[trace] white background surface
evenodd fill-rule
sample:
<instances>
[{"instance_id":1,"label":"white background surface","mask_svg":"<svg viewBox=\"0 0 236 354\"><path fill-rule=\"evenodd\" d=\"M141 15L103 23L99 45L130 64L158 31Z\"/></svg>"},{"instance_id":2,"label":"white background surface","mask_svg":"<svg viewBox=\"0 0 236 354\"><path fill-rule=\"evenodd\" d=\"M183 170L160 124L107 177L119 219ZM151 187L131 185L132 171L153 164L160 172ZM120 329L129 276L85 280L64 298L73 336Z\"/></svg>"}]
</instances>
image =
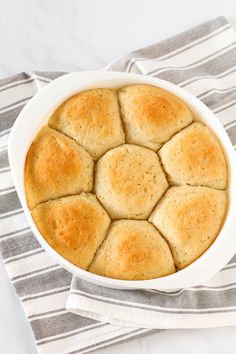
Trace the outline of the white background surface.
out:
<instances>
[{"instance_id":1,"label":"white background surface","mask_svg":"<svg viewBox=\"0 0 236 354\"><path fill-rule=\"evenodd\" d=\"M149 45L190 28L202 22L220 15L226 15L236 30L236 0L230 0L86 0L0 0L0 77L5 77L22 71L39 70L57 70L68 71L88 69L99 69L110 61L140 47ZM101 354L144 354L190 354L200 354L236 354L236 327L229 328L186 330L171 330L137 339L131 342L119 344L96 352ZM26 320L18 299L10 284L0 259L0 354L37 354L32 333L29 325Z\"/></svg>"}]
</instances>

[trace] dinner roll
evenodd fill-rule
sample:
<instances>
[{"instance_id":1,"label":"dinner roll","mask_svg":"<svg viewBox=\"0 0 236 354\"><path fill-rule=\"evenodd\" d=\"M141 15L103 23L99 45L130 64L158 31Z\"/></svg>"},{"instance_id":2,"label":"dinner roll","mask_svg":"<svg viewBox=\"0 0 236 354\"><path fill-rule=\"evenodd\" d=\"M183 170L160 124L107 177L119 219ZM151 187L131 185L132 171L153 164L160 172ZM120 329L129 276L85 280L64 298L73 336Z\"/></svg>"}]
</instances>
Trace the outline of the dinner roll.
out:
<instances>
[{"instance_id":1,"label":"dinner roll","mask_svg":"<svg viewBox=\"0 0 236 354\"><path fill-rule=\"evenodd\" d=\"M27 155L25 166L25 189L27 202L30 209L34 207L39 203L44 202L50 199L54 199L65 195L79 193L82 191L91 191L93 187L93 162L91 157L84 149L77 145L74 141L60 133L45 125L39 132L31 145Z\"/></svg>"},{"instance_id":2,"label":"dinner roll","mask_svg":"<svg viewBox=\"0 0 236 354\"><path fill-rule=\"evenodd\" d=\"M159 154L170 183L173 184L183 184L187 183L191 185L203 185L219 189L223 189L227 188L227 167L223 151L214 133L207 127L201 123L195 122L177 134L159 150Z\"/></svg>"},{"instance_id":3,"label":"dinner roll","mask_svg":"<svg viewBox=\"0 0 236 354\"><path fill-rule=\"evenodd\" d=\"M106 153L98 162L96 167L95 182L95 191L97 196L108 212L112 219L119 219L123 218L132 219L146 219L161 196L167 188L168 184L156 153L148 149L134 145L125 144Z\"/></svg>"},{"instance_id":4,"label":"dinner roll","mask_svg":"<svg viewBox=\"0 0 236 354\"><path fill-rule=\"evenodd\" d=\"M142 145L154 150L158 150L162 144L168 140L177 132L188 125L193 121L193 116L190 110L182 101L172 94L164 89L149 85L140 84L124 87L119 90L119 100L126 133L127 142Z\"/></svg>"},{"instance_id":5,"label":"dinner roll","mask_svg":"<svg viewBox=\"0 0 236 354\"><path fill-rule=\"evenodd\" d=\"M222 225L226 211L227 203L227 195L225 191L217 190L206 187L177 186L169 188L150 216L149 219L157 228L162 234L168 242L172 252L176 266L181 270L190 264L204 253L213 242L217 236Z\"/></svg>"},{"instance_id":6,"label":"dinner roll","mask_svg":"<svg viewBox=\"0 0 236 354\"><path fill-rule=\"evenodd\" d=\"M116 92L113 90L100 88L81 92L70 98L57 109L48 122L49 126L62 132L74 139L96 159L97 159L108 150L125 142L125 139L120 118L117 96Z\"/></svg>"},{"instance_id":7,"label":"dinner roll","mask_svg":"<svg viewBox=\"0 0 236 354\"><path fill-rule=\"evenodd\" d=\"M155 278L165 276L175 272L175 268L172 256L169 248L166 242L152 224L147 221L127 220L120 220L112 223L107 237L89 267L89 271L100 275L116 279L131 280L142 280Z\"/></svg>"},{"instance_id":8,"label":"dinner roll","mask_svg":"<svg viewBox=\"0 0 236 354\"><path fill-rule=\"evenodd\" d=\"M38 205L32 212L32 216L38 229L47 242L60 254L69 261L85 270L91 262L97 249L105 238L110 222L109 217L93 194L83 194L63 198Z\"/></svg>"}]
</instances>

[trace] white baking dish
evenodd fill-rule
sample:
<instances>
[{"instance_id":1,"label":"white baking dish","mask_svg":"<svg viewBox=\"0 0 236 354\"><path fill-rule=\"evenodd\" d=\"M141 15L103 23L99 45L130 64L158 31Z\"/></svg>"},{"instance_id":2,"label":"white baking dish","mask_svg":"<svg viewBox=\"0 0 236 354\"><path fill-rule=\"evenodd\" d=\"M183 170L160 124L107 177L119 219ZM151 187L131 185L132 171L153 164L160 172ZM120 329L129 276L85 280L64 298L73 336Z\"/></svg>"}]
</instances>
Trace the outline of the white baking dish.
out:
<instances>
[{"instance_id":1,"label":"white baking dish","mask_svg":"<svg viewBox=\"0 0 236 354\"><path fill-rule=\"evenodd\" d=\"M232 145L225 131L215 116L202 102L184 90L175 85L165 81L151 77L132 74L113 72L77 72L60 77L49 84L33 97L20 113L11 131L8 150L11 170L18 195L29 223L38 241L47 252L66 269L75 275L83 279L99 285L115 288L134 289L132 288L166 290L187 287L202 283L221 269L232 257L236 250L236 156ZM221 143L226 155L229 172L229 203L225 222L218 237L208 250L198 259L188 267L172 275L156 279L140 281L131 281L115 280L90 273L72 264L56 252L44 239L34 224L30 211L27 206L24 190L24 167L26 155L29 147L36 134L42 125L46 124L52 112L67 98L79 91L94 88L118 88L127 84L147 83L161 87L168 90L183 100L190 108L197 119L205 123L213 130Z\"/></svg>"}]
</instances>

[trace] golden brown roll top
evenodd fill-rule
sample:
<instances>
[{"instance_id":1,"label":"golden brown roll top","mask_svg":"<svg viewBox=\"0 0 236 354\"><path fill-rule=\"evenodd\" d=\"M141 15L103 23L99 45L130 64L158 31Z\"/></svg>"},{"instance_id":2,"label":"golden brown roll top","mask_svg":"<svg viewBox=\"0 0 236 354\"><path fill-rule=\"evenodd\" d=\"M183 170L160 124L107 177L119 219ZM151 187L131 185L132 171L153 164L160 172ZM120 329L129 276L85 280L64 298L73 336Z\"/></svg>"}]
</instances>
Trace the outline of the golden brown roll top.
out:
<instances>
[{"instance_id":1,"label":"golden brown roll top","mask_svg":"<svg viewBox=\"0 0 236 354\"><path fill-rule=\"evenodd\" d=\"M228 172L224 153L214 133L202 123L193 121L193 114L182 101L171 93L154 86L140 84L123 87L117 91L109 89L94 89L80 92L67 100L54 112L48 123L53 129L46 126L42 128L34 140L28 152L25 165L25 189L27 202L36 226L44 238L56 251L73 264L97 274L116 279L131 280L142 280L160 277L175 273L175 266L182 270L202 255L217 237L223 223L227 208L227 196ZM93 159L97 160L95 169Z\"/></svg>"},{"instance_id":2,"label":"golden brown roll top","mask_svg":"<svg viewBox=\"0 0 236 354\"><path fill-rule=\"evenodd\" d=\"M98 162L96 167L95 184L95 191L99 200L105 207L112 219L119 219L123 218L132 219L146 219L155 205L167 188L168 184L156 153L148 149L134 145L125 144L106 153Z\"/></svg>"},{"instance_id":3,"label":"golden brown roll top","mask_svg":"<svg viewBox=\"0 0 236 354\"><path fill-rule=\"evenodd\" d=\"M156 151L168 140L176 133L180 130L185 127L193 121L193 116L190 110L182 101L172 94L164 89L149 85L141 84L124 87L119 90L119 100L121 108L122 116L125 128L127 142L142 145Z\"/></svg>"},{"instance_id":4,"label":"golden brown roll top","mask_svg":"<svg viewBox=\"0 0 236 354\"><path fill-rule=\"evenodd\" d=\"M89 154L72 140L64 135L44 125L38 134L31 145L27 155L25 166L25 189L27 202L30 209L34 207L39 203L46 201L50 199L55 199L65 195L91 191L93 187L93 161Z\"/></svg>"},{"instance_id":5,"label":"golden brown roll top","mask_svg":"<svg viewBox=\"0 0 236 354\"><path fill-rule=\"evenodd\" d=\"M172 252L176 266L180 269L184 268L190 264L205 252L216 238L220 230L224 220L227 206L227 195L225 191L217 190L206 187L197 187L184 186L180 187L170 187L150 216L149 219L157 228L162 234L168 242Z\"/></svg>"},{"instance_id":6,"label":"golden brown roll top","mask_svg":"<svg viewBox=\"0 0 236 354\"><path fill-rule=\"evenodd\" d=\"M112 222L107 237L96 255L89 268L91 272L108 277L116 279L131 280L142 280L155 278L168 275L175 272L175 268L172 256L168 246L165 240L161 236L154 226L147 221L126 220Z\"/></svg>"},{"instance_id":7,"label":"golden brown roll top","mask_svg":"<svg viewBox=\"0 0 236 354\"><path fill-rule=\"evenodd\" d=\"M177 134L160 149L159 154L164 168L171 184L178 184L203 185L220 189L227 189L227 167L223 151L214 133L207 127L201 123L195 122Z\"/></svg>"},{"instance_id":8,"label":"golden brown roll top","mask_svg":"<svg viewBox=\"0 0 236 354\"><path fill-rule=\"evenodd\" d=\"M95 195L82 193L82 194L59 199L38 205L32 212L32 216L38 229L47 242L60 254L69 261L85 270L92 260L97 249L105 238L110 222L109 217L96 198Z\"/></svg>"},{"instance_id":9,"label":"golden brown roll top","mask_svg":"<svg viewBox=\"0 0 236 354\"><path fill-rule=\"evenodd\" d=\"M125 142L124 134L121 123L117 95L114 90L106 89L94 89L92 90L84 91L77 94L70 98L59 107L52 116L49 121L49 126L62 132L75 140L96 159L97 159L108 150Z\"/></svg>"}]
</instances>

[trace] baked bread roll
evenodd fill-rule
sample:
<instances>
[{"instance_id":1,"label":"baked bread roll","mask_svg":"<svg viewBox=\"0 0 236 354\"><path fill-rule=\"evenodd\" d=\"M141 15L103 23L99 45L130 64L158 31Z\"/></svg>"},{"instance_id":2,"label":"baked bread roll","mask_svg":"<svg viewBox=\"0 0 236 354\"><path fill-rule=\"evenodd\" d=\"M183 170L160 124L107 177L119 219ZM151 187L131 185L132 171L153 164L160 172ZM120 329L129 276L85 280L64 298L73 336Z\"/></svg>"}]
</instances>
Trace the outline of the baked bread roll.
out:
<instances>
[{"instance_id":1,"label":"baked bread roll","mask_svg":"<svg viewBox=\"0 0 236 354\"><path fill-rule=\"evenodd\" d=\"M27 202L30 209L34 208L38 204L45 201L58 198L66 195L79 193L83 191L88 192L92 190L93 186L93 161L89 154L81 147L77 145L74 141L62 134L45 125L39 132L31 145L27 155L25 166L25 190Z\"/></svg>"},{"instance_id":2,"label":"baked bread roll","mask_svg":"<svg viewBox=\"0 0 236 354\"><path fill-rule=\"evenodd\" d=\"M95 195L83 193L75 196L66 197L38 205L32 212L32 216L38 229L47 242L60 254L69 261L81 268L86 269L91 262L97 249L105 238L110 222L109 217L96 198Z\"/></svg>"},{"instance_id":3,"label":"baked bread roll","mask_svg":"<svg viewBox=\"0 0 236 354\"><path fill-rule=\"evenodd\" d=\"M106 89L94 89L92 90L84 91L77 94L70 98L57 109L48 122L49 126L62 132L75 140L80 145L92 155L94 159L97 159L108 150L125 142L125 139L120 117L117 95L114 90Z\"/></svg>"},{"instance_id":4,"label":"baked bread roll","mask_svg":"<svg viewBox=\"0 0 236 354\"><path fill-rule=\"evenodd\" d=\"M95 191L98 198L108 212L112 219L119 219L123 218L132 219L143 219L147 218L153 208L167 188L168 184L156 153L148 149L134 145L125 144L106 153L98 162L96 167L95 182Z\"/></svg>"},{"instance_id":5,"label":"baked bread roll","mask_svg":"<svg viewBox=\"0 0 236 354\"><path fill-rule=\"evenodd\" d=\"M217 190L206 187L177 186L169 188L150 216L149 221L153 223L167 241L169 245L174 258L175 264L179 269L183 269L194 261L204 253L214 241L218 234L224 221L227 205L227 195L225 191Z\"/></svg>"},{"instance_id":6,"label":"baked bread roll","mask_svg":"<svg viewBox=\"0 0 236 354\"><path fill-rule=\"evenodd\" d=\"M177 134L160 149L159 154L163 166L167 174L170 183L179 185L183 184L198 185L203 185L219 189L227 189L227 167L223 151L214 133L207 127L201 123L195 122Z\"/></svg>"},{"instance_id":7,"label":"baked bread roll","mask_svg":"<svg viewBox=\"0 0 236 354\"><path fill-rule=\"evenodd\" d=\"M175 272L175 268L172 256L168 246L166 242L152 224L147 221L126 220L112 222L106 239L98 251L89 268L90 272L112 278L116 279L131 280L142 280L156 278L168 275Z\"/></svg>"},{"instance_id":8,"label":"baked bread roll","mask_svg":"<svg viewBox=\"0 0 236 354\"><path fill-rule=\"evenodd\" d=\"M143 84L138 84L121 88L118 95L125 128L127 142L144 146L156 151L168 140L176 133L185 127L193 121L193 115L187 106L178 98L164 89L149 85Z\"/></svg>"},{"instance_id":9,"label":"baked bread roll","mask_svg":"<svg viewBox=\"0 0 236 354\"><path fill-rule=\"evenodd\" d=\"M79 267L100 275L116 279L131 280L141 280L157 278L171 274L188 266L203 254L211 245L219 233L223 224L227 208L228 169L223 149L212 131L202 123L193 120L193 116L189 108L180 99L164 89L144 84L135 84L115 90L103 88L92 89L78 93L71 97L55 110L46 126L41 129L31 145L27 154L25 166L25 187L26 199L36 226L49 245L70 262Z\"/></svg>"}]
</instances>

